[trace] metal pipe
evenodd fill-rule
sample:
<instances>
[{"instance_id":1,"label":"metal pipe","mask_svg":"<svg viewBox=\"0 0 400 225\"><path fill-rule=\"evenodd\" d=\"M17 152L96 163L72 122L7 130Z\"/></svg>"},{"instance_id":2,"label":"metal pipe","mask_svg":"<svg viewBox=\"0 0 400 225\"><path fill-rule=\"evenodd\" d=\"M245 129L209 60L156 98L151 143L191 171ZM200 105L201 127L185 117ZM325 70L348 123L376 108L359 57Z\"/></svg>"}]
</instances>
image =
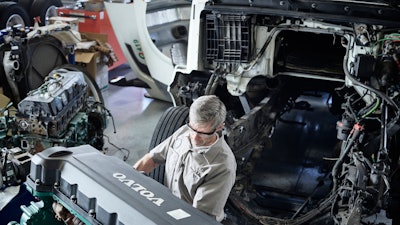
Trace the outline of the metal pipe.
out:
<instances>
[{"instance_id":1,"label":"metal pipe","mask_svg":"<svg viewBox=\"0 0 400 225\"><path fill-rule=\"evenodd\" d=\"M4 70L7 81L9 85L15 101L18 102L22 99L20 99L20 94L16 83L14 75L15 75L15 65L14 61L9 61L11 52L10 51L6 51L4 55L3 62Z\"/></svg>"}]
</instances>

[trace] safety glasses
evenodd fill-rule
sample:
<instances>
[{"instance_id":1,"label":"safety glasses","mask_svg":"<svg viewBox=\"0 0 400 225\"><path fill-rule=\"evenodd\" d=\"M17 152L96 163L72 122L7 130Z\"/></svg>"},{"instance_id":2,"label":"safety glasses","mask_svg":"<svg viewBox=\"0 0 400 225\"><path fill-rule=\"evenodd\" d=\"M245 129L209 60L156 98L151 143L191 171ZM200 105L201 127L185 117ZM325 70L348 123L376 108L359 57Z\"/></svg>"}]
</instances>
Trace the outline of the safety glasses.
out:
<instances>
[{"instance_id":1,"label":"safety glasses","mask_svg":"<svg viewBox=\"0 0 400 225\"><path fill-rule=\"evenodd\" d=\"M189 122L186 123L186 124L189 128L189 129L198 134L203 135L209 136L213 135L216 131L216 127L212 132L204 132L198 131L190 126Z\"/></svg>"}]
</instances>

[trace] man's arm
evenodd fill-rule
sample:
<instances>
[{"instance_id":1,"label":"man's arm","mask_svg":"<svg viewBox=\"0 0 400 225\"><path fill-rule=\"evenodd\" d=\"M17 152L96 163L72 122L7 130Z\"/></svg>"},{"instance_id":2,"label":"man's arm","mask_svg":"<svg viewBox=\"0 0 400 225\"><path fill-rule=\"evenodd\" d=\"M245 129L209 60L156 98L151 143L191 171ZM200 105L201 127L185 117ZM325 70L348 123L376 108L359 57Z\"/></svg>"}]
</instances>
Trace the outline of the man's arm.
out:
<instances>
[{"instance_id":1,"label":"man's arm","mask_svg":"<svg viewBox=\"0 0 400 225\"><path fill-rule=\"evenodd\" d=\"M157 165L153 160L152 158L152 154L151 153L147 153L138 161L137 161L133 167L135 169L139 171L143 171L147 174L151 172Z\"/></svg>"}]
</instances>

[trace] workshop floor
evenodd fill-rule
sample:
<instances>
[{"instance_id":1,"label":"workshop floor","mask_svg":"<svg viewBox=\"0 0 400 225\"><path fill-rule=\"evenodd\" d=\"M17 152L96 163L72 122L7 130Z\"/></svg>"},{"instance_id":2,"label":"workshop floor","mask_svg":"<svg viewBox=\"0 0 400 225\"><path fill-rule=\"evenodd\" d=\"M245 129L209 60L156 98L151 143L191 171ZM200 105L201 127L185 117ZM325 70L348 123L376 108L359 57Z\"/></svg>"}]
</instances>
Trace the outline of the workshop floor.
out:
<instances>
[{"instance_id":1,"label":"workshop floor","mask_svg":"<svg viewBox=\"0 0 400 225\"><path fill-rule=\"evenodd\" d=\"M115 134L112 119L109 118L107 127L105 131L105 145L104 149L106 154L115 156L122 159L126 158L126 163L132 165L142 156L147 153L152 135L155 127L161 115L168 107L172 106L171 103L145 97L146 90L142 88L132 87L124 87L113 85L109 85L107 89L103 90L102 92L106 106L111 113L115 123ZM126 64L109 71L109 77L122 76L128 73L133 73Z\"/></svg>"}]
</instances>

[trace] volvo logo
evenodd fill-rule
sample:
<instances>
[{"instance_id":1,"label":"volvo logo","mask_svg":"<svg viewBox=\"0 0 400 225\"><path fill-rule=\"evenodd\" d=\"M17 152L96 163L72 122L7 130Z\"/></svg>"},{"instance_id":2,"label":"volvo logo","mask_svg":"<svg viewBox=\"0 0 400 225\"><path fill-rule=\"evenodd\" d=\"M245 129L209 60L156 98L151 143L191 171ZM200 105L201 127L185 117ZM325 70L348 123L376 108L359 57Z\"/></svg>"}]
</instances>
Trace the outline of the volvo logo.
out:
<instances>
[{"instance_id":1,"label":"volvo logo","mask_svg":"<svg viewBox=\"0 0 400 225\"><path fill-rule=\"evenodd\" d=\"M125 174L120 173L115 173L114 172L113 177L118 179L119 181L138 193L156 205L159 206L164 202L164 199L155 197L154 193L153 193L145 188L147 187L145 187L131 179L127 179Z\"/></svg>"}]
</instances>

